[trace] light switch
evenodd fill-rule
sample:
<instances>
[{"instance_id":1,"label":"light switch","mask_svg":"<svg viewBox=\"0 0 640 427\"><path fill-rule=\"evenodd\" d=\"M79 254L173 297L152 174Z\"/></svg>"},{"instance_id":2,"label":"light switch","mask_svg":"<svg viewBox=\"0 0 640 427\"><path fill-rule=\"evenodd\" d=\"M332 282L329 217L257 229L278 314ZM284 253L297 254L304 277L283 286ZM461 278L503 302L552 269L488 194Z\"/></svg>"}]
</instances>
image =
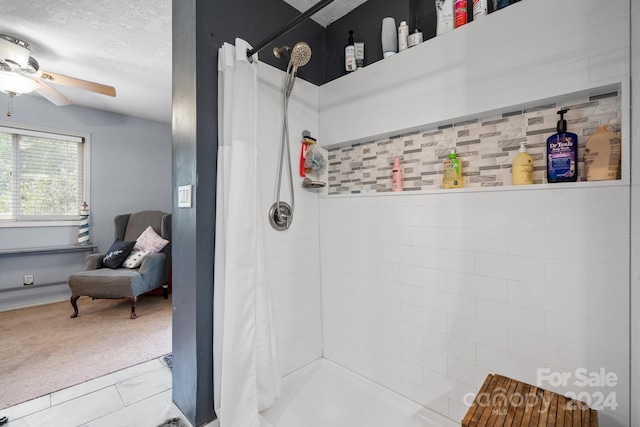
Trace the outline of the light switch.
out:
<instances>
[{"instance_id":1,"label":"light switch","mask_svg":"<svg viewBox=\"0 0 640 427\"><path fill-rule=\"evenodd\" d=\"M193 206L191 201L192 195L192 185L182 185L184 186L179 186L178 191L178 198L179 196L178 207L181 208L189 208Z\"/></svg>"}]
</instances>

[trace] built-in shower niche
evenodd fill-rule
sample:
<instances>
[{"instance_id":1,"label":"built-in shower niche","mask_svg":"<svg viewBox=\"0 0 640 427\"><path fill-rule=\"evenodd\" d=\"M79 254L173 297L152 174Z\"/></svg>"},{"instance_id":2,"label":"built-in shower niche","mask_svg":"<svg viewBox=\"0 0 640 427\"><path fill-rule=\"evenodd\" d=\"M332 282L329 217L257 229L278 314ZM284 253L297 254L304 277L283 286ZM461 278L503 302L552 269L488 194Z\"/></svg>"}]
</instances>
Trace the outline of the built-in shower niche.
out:
<instances>
[{"instance_id":1,"label":"built-in shower niche","mask_svg":"<svg viewBox=\"0 0 640 427\"><path fill-rule=\"evenodd\" d=\"M579 140L579 181L585 181L584 151L587 138L601 125L607 125L608 129L622 134L624 155L628 139L622 131L621 120L622 103L618 84L560 97L504 108L499 112L484 113L471 117L461 118L435 124L426 124L418 129L399 131L392 135L384 135L367 142L347 143L329 149L328 162L329 195L386 192L391 192L391 175L394 158L400 158L403 170L403 191L425 191L440 190L442 181L442 162L454 148L463 161L464 188L506 187L511 185L511 165L523 140L526 144L527 150L534 158L534 184L546 184L546 139L556 132L557 112L560 107L570 109L565 117L568 124L568 131L578 134Z\"/></svg>"}]
</instances>

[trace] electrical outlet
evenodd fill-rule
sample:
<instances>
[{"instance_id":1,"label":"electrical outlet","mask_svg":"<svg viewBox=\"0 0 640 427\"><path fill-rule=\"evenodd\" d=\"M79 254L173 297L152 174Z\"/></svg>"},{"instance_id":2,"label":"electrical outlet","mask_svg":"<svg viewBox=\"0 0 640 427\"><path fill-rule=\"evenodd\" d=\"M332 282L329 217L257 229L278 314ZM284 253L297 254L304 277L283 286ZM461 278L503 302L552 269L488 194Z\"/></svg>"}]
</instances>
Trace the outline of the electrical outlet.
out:
<instances>
[{"instance_id":1,"label":"electrical outlet","mask_svg":"<svg viewBox=\"0 0 640 427\"><path fill-rule=\"evenodd\" d=\"M34 283L34 275L32 274L28 274L30 275L24 275L23 278L23 284L24 286L33 285Z\"/></svg>"}]
</instances>

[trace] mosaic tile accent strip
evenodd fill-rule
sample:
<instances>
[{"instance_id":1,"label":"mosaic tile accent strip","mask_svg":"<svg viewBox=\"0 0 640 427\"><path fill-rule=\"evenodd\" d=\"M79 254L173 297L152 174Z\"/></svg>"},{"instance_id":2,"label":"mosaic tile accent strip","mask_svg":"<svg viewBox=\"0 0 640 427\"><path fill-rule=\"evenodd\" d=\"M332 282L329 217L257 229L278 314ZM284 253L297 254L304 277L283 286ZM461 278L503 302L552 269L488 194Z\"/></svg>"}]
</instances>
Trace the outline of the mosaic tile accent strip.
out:
<instances>
[{"instance_id":1,"label":"mosaic tile accent strip","mask_svg":"<svg viewBox=\"0 0 640 427\"><path fill-rule=\"evenodd\" d=\"M398 135L384 140L361 143L329 150L329 195L336 194L391 191L391 176L394 159L400 157L403 170L403 191L420 191L440 189L442 181L442 162L454 148L463 162L464 187L511 186L511 164L518 151L521 142L525 142L528 153L534 157L534 184L546 183L546 139L556 132L558 105L547 105L511 112L498 117L471 120L432 128L406 135ZM587 138L601 125L607 125L609 130L616 132L621 131L620 118L621 102L619 92L611 92L591 97L587 100L566 106L570 110L565 116L569 131L578 134L579 157L578 168L580 181L586 180L584 166L584 150Z\"/></svg>"}]
</instances>

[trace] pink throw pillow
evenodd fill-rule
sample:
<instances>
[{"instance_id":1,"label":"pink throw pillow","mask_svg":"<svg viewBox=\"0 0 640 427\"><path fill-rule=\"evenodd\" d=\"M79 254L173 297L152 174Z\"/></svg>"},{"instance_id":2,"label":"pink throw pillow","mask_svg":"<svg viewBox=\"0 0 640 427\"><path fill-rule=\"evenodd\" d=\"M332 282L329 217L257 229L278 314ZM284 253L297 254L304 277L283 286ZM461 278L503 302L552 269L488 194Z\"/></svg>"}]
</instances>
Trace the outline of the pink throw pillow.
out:
<instances>
[{"instance_id":1,"label":"pink throw pillow","mask_svg":"<svg viewBox=\"0 0 640 427\"><path fill-rule=\"evenodd\" d=\"M150 253L157 253L161 251L169 242L169 241L163 238L156 233L150 225L138 238L135 245L133 249L135 251L146 251Z\"/></svg>"}]
</instances>

